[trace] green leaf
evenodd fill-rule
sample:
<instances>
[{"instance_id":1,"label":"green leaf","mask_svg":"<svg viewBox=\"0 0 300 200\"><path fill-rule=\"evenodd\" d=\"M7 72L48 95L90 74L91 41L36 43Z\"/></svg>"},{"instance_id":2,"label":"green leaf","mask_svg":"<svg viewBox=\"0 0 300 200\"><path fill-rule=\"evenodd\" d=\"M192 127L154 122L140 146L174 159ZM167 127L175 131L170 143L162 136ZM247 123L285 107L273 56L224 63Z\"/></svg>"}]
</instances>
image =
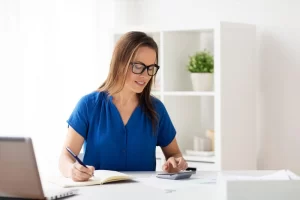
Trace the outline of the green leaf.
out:
<instances>
[{"instance_id":1,"label":"green leaf","mask_svg":"<svg viewBox=\"0 0 300 200\"><path fill-rule=\"evenodd\" d=\"M196 73L207 72L213 73L214 65L214 59L212 55L206 50L198 52L191 56L189 56L189 61L186 69L192 73Z\"/></svg>"}]
</instances>

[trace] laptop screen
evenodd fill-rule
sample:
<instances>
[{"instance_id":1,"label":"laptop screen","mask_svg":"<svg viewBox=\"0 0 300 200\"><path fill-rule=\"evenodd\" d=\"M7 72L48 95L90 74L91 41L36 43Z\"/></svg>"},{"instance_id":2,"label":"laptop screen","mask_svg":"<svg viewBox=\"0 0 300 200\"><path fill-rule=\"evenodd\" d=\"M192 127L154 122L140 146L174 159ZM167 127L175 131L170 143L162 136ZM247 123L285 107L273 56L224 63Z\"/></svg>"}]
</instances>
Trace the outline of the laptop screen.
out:
<instances>
[{"instance_id":1,"label":"laptop screen","mask_svg":"<svg viewBox=\"0 0 300 200\"><path fill-rule=\"evenodd\" d=\"M34 152L32 142L30 138L22 137L0 137L0 175L1 179L0 184L0 196L11 197L16 197L29 198L40 199L44 197L44 195L41 183L36 161Z\"/></svg>"}]
</instances>

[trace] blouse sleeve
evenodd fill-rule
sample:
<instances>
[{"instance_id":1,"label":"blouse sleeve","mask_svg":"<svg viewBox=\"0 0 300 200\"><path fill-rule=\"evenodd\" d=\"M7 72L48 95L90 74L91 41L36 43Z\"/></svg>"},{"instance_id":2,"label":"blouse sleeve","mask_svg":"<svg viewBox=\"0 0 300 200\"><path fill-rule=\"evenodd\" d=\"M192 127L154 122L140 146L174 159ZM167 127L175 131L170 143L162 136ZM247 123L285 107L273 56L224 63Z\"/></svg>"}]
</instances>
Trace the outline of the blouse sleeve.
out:
<instances>
[{"instance_id":1,"label":"blouse sleeve","mask_svg":"<svg viewBox=\"0 0 300 200\"><path fill-rule=\"evenodd\" d=\"M85 96L81 98L77 103L68 120L67 119L68 127L70 126L85 139L87 135L89 123L88 122L88 111L87 100L86 96Z\"/></svg>"},{"instance_id":2,"label":"blouse sleeve","mask_svg":"<svg viewBox=\"0 0 300 200\"><path fill-rule=\"evenodd\" d=\"M173 140L175 138L176 132L175 127L174 127L169 115L164 105L161 103L160 109L159 124L158 131L158 135L157 146L165 147L169 145Z\"/></svg>"}]
</instances>

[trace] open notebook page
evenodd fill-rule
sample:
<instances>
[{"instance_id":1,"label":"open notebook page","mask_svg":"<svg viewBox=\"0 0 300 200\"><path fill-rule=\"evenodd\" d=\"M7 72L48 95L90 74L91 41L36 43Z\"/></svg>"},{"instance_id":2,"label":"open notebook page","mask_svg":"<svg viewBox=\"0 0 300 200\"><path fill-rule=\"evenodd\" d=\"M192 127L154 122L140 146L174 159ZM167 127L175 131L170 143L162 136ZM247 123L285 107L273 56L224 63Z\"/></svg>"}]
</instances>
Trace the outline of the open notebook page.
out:
<instances>
[{"instance_id":1,"label":"open notebook page","mask_svg":"<svg viewBox=\"0 0 300 200\"><path fill-rule=\"evenodd\" d=\"M95 170L94 175L95 176L91 178L87 181L81 182L76 182L74 181L70 178L66 178L62 176L56 177L51 177L48 181L62 187L76 187L93 185L102 184L110 182L114 182L119 181L132 179L132 177L126 174L120 172L107 170Z\"/></svg>"}]
</instances>

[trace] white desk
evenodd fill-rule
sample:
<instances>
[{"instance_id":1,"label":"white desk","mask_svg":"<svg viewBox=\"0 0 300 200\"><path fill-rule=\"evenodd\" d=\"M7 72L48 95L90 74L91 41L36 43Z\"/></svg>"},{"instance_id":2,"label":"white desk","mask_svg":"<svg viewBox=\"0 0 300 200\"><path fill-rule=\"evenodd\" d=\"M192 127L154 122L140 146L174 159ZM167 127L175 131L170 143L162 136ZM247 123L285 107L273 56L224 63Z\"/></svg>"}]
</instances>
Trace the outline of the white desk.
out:
<instances>
[{"instance_id":1,"label":"white desk","mask_svg":"<svg viewBox=\"0 0 300 200\"><path fill-rule=\"evenodd\" d=\"M91 186L83 187L79 187L79 194L68 199L71 200L82 200L86 199L91 200L107 199L114 200L128 199L133 200L147 200L170 199L174 200L179 199L181 200L190 199L215 200L218 186L217 184L200 184L195 187L185 188L170 192L166 192L165 190L150 186L144 184L139 182L123 182L118 183L112 183L108 184ZM270 174L275 171L252 171L236 172L232 171L230 172L225 172L234 175L243 175L260 176ZM127 173L132 175L137 178L144 178L153 176L156 173L152 172L142 172L138 173ZM217 176L217 172L198 172L192 177L201 177L206 176L208 177ZM47 184L46 188L49 187L58 187L51 184Z\"/></svg>"},{"instance_id":2,"label":"white desk","mask_svg":"<svg viewBox=\"0 0 300 200\"><path fill-rule=\"evenodd\" d=\"M81 187L77 187L79 190L79 194L67 199L74 200L85 200L83 199L92 200L100 200L98 199L107 200L105 199L114 200L120 200L124 199L137 200L147 200L170 199L174 200L178 199L182 200L189 199L198 199L209 200L213 199L213 195L215 190L216 185L208 184L202 184L200 188L195 189L195 187L182 189L171 192L165 191L165 190L149 186L139 182L121 182L117 183L112 183L100 185L89 186ZM155 175L155 172L141 172L131 173L125 172L128 174L132 175L137 178L146 178ZM59 187L50 183L43 181L45 189L59 188ZM206 174L217 174L214 172L206 172ZM197 176L202 172L197 172L198 174L192 176Z\"/></svg>"}]
</instances>

